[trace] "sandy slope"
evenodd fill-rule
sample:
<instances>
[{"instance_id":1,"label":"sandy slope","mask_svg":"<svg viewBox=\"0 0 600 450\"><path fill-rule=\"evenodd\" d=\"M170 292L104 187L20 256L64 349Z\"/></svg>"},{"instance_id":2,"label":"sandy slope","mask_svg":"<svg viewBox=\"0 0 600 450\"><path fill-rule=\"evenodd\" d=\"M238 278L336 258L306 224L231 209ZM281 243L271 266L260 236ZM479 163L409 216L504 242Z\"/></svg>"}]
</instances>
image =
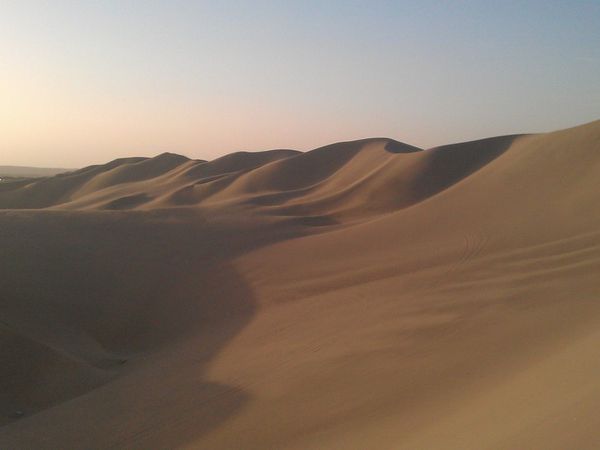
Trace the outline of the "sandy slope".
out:
<instances>
[{"instance_id":1,"label":"sandy slope","mask_svg":"<svg viewBox=\"0 0 600 450\"><path fill-rule=\"evenodd\" d=\"M0 448L93 448L396 449L591 449L600 446L600 364L597 356L600 343L600 121L550 134L500 137L423 151L385 138L334 144L306 153L285 150L234 154L206 163L167 153L155 158L128 158L50 178L0 184L1 310L2 367L0 371Z\"/></svg>"}]
</instances>

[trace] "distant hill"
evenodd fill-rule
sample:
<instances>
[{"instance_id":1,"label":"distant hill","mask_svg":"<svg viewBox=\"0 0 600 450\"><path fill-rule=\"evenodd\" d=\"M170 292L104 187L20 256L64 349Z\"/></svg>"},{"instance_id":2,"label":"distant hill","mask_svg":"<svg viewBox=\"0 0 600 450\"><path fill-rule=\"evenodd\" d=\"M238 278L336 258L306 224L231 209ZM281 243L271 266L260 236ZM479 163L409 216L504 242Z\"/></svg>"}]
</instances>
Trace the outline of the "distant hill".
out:
<instances>
[{"instance_id":1,"label":"distant hill","mask_svg":"<svg viewBox=\"0 0 600 450\"><path fill-rule=\"evenodd\" d=\"M74 169L56 168L42 168L36 167L14 166L0 166L0 178L37 178L51 176L61 173L67 172Z\"/></svg>"}]
</instances>

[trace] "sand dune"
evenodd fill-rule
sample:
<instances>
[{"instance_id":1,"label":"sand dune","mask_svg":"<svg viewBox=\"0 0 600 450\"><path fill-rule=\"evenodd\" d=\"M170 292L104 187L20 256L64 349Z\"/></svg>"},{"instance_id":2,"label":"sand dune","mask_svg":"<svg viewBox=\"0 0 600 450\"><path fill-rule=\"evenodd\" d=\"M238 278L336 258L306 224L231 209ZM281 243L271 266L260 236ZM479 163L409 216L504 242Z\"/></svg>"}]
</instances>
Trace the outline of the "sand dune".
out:
<instances>
[{"instance_id":1,"label":"sand dune","mask_svg":"<svg viewBox=\"0 0 600 450\"><path fill-rule=\"evenodd\" d=\"M288 150L232 154L209 162L171 154L148 158L128 158L42 179L3 182L0 186L1 309L0 328L4 366L0 369L0 448L247 449L531 449L598 448L600 394L597 348L600 344L600 121L553 133L499 137L423 150L385 138L338 143L304 153Z\"/></svg>"}]
</instances>

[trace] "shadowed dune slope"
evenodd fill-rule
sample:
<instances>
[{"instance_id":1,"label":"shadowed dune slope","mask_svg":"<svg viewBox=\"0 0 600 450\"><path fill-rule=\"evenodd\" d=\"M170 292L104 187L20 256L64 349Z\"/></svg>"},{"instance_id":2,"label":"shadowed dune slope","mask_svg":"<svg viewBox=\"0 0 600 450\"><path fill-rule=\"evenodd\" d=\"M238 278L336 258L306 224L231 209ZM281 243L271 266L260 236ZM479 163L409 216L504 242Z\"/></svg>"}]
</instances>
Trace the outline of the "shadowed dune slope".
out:
<instances>
[{"instance_id":1,"label":"shadowed dune slope","mask_svg":"<svg viewBox=\"0 0 600 450\"><path fill-rule=\"evenodd\" d=\"M148 209L203 205L255 205L265 207L265 212L288 216L325 215L337 220L356 219L405 207L431 196L472 173L504 151L516 137L502 137L434 149L424 152L417 148L388 139L380 138L334 144L305 153L288 150L276 150L256 153L242 152L227 155L211 162L193 161L181 156L166 153L151 159L135 158L116 160L104 166L95 166L63 176L31 182L25 185L14 183L12 190L10 183L0 191L0 205L5 208L120 209Z\"/></svg>"},{"instance_id":2,"label":"shadowed dune slope","mask_svg":"<svg viewBox=\"0 0 600 450\"><path fill-rule=\"evenodd\" d=\"M0 426L17 419L20 415L30 411L44 409L53 404L85 392L101 384L108 379L110 375L87 365L43 343L22 335L17 331L5 325L0 325L0 354L2 358L2 365L0 369L0 380L2 380Z\"/></svg>"},{"instance_id":3,"label":"shadowed dune slope","mask_svg":"<svg viewBox=\"0 0 600 450\"><path fill-rule=\"evenodd\" d=\"M167 153L155 158L128 158L45 179L0 184L0 272L0 338L6 365L0 371L0 448L231 449L507 449L592 449L598 446L600 391L597 349L600 344L600 120L580 127L543 134L498 137L423 150L385 138L338 143L304 153L287 150L233 154L206 163Z\"/></svg>"}]
</instances>

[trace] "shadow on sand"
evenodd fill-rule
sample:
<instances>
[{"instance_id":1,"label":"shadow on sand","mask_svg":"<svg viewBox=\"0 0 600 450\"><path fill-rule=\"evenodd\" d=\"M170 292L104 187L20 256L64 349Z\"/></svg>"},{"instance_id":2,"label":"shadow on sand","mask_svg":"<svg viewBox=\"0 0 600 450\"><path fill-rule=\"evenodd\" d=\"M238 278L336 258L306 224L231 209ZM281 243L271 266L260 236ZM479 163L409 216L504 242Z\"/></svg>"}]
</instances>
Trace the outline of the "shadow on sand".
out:
<instances>
[{"instance_id":1,"label":"shadow on sand","mask_svg":"<svg viewBox=\"0 0 600 450\"><path fill-rule=\"evenodd\" d=\"M469 142L447 145L430 149L423 152L424 163L420 176L416 177L411 187L417 202L432 196L448 188L459 181L467 177L503 154L520 135L510 135Z\"/></svg>"},{"instance_id":2,"label":"shadow on sand","mask_svg":"<svg viewBox=\"0 0 600 450\"><path fill-rule=\"evenodd\" d=\"M234 386L221 385L205 378L206 365L247 324L255 313L256 304L252 291L227 261L237 255L290 235L244 217L243 224L234 217L208 217L196 210L179 210L175 212L83 212L29 211L0 213L0 245L3 250L0 285L3 301L0 313L5 326L36 346L36 353L20 354L17 347L0 372L0 396L25 415L0 428L0 448L175 448L215 428L244 404L249 395ZM8 417L12 411L0 411Z\"/></svg>"}]
</instances>

